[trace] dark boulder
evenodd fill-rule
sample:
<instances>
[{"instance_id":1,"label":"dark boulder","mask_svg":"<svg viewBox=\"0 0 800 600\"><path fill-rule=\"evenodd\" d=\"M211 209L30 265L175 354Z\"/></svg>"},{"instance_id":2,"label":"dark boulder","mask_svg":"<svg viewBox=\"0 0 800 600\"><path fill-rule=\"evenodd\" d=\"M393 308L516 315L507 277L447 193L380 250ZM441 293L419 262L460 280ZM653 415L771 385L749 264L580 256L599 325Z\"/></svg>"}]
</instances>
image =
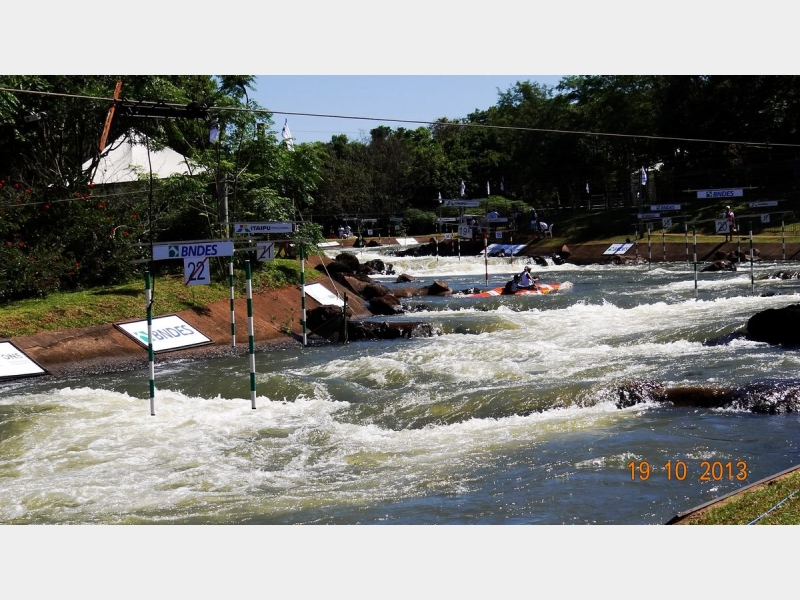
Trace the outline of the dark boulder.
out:
<instances>
[{"instance_id":1,"label":"dark boulder","mask_svg":"<svg viewBox=\"0 0 800 600\"><path fill-rule=\"evenodd\" d=\"M389 294L369 299L369 308L372 313L376 315L393 315L402 314L404 310L399 300L393 294Z\"/></svg>"},{"instance_id":2,"label":"dark boulder","mask_svg":"<svg viewBox=\"0 0 800 600\"><path fill-rule=\"evenodd\" d=\"M350 270L354 272L358 272L360 265L358 258L354 254L347 252L342 252L335 257L335 261L343 264L349 267Z\"/></svg>"},{"instance_id":3,"label":"dark boulder","mask_svg":"<svg viewBox=\"0 0 800 600\"><path fill-rule=\"evenodd\" d=\"M800 346L800 304L794 304L778 309L769 309L755 314L747 322L747 339L754 341L766 342L770 344L794 347Z\"/></svg>"},{"instance_id":4,"label":"dark boulder","mask_svg":"<svg viewBox=\"0 0 800 600\"><path fill-rule=\"evenodd\" d=\"M362 291L361 297L367 300L378 297L386 295L391 294L390 290L385 286L379 283L375 282L371 282L364 287Z\"/></svg>"},{"instance_id":5,"label":"dark boulder","mask_svg":"<svg viewBox=\"0 0 800 600\"><path fill-rule=\"evenodd\" d=\"M734 271L737 271L736 265L729 260L716 260L702 269L702 272Z\"/></svg>"},{"instance_id":6,"label":"dark boulder","mask_svg":"<svg viewBox=\"0 0 800 600\"><path fill-rule=\"evenodd\" d=\"M433 326L428 323L394 323L363 321L350 321L348 324L348 336L351 341L374 340L406 338L425 337L432 337L435 332Z\"/></svg>"},{"instance_id":7,"label":"dark boulder","mask_svg":"<svg viewBox=\"0 0 800 600\"><path fill-rule=\"evenodd\" d=\"M382 260L378 259L372 259L364 263L364 266L371 268L374 272L379 273L384 273L386 270L386 265Z\"/></svg>"},{"instance_id":8,"label":"dark boulder","mask_svg":"<svg viewBox=\"0 0 800 600\"><path fill-rule=\"evenodd\" d=\"M403 273L397 277L396 282L399 283L407 282L411 282L416 280L413 276Z\"/></svg>"},{"instance_id":9,"label":"dark boulder","mask_svg":"<svg viewBox=\"0 0 800 600\"><path fill-rule=\"evenodd\" d=\"M427 286L427 295L433 295L437 296L448 295L452 294L452 290L445 282L439 281L435 281L429 286Z\"/></svg>"},{"instance_id":10,"label":"dark boulder","mask_svg":"<svg viewBox=\"0 0 800 600\"><path fill-rule=\"evenodd\" d=\"M341 307L327 305L325 306L320 306L306 311L306 324L308 329L312 332L322 327L332 320L341 320L343 311Z\"/></svg>"}]
</instances>

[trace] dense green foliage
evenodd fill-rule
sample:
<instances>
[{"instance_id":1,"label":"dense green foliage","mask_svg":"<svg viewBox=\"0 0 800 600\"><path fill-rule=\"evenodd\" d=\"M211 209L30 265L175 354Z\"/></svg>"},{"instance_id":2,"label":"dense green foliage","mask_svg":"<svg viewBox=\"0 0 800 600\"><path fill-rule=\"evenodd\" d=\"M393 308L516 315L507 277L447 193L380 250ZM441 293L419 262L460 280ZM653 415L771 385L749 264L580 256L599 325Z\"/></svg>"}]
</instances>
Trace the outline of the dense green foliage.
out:
<instances>
[{"instance_id":1,"label":"dense green foliage","mask_svg":"<svg viewBox=\"0 0 800 600\"><path fill-rule=\"evenodd\" d=\"M800 168L797 147L800 115L800 79L793 76L570 76L554 88L524 81L498 94L497 104L455 120L441 119L433 126L414 129L377 127L362 141L336 135L327 143L296 144L292 152L271 129L272 117L249 98L255 78L247 76L0 76L0 302L46 295L56 291L119 283L139 276L151 242L225 238L222 198L227 198L228 221L293 221L303 223L302 238L313 244L345 222L360 232L365 219L383 235L399 231L413 235L432 233L436 216L455 216L457 209L443 209L438 198L459 198L462 180L466 187L465 197L484 201L476 213L496 209L506 216L536 208L545 220L556 213L692 201L691 190L746 186L750 199L784 200L783 208L793 209L797 203ZM121 136L134 136L153 149L169 147L186 157L192 174L158 180L143 172L138 182L92 187L90 177L101 155L98 146L117 80L123 79L122 94L108 134L109 144ZM158 107L169 118L143 117L136 107L143 103ZM208 132L218 125L220 138L212 142ZM640 169L648 171L647 185L641 185ZM221 275L226 267L221 262L212 266ZM148 268L176 269L167 263Z\"/></svg>"}]
</instances>

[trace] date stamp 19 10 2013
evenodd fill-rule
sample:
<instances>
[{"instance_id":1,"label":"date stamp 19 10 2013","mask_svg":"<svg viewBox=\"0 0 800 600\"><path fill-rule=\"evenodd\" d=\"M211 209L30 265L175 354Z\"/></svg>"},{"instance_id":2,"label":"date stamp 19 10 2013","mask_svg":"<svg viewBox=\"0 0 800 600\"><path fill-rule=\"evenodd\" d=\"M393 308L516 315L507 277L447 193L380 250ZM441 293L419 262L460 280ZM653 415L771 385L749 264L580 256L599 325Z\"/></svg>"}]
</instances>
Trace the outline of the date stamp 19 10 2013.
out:
<instances>
[{"instance_id":1,"label":"date stamp 19 10 2013","mask_svg":"<svg viewBox=\"0 0 800 600\"><path fill-rule=\"evenodd\" d=\"M630 471L631 481L647 481L651 476L666 475L667 480L683 481L696 479L704 482L728 480L733 481L746 481L748 477L748 469L746 461L701 461L696 469L691 470L685 461L668 461L660 467L647 461L631 461L627 466Z\"/></svg>"}]
</instances>

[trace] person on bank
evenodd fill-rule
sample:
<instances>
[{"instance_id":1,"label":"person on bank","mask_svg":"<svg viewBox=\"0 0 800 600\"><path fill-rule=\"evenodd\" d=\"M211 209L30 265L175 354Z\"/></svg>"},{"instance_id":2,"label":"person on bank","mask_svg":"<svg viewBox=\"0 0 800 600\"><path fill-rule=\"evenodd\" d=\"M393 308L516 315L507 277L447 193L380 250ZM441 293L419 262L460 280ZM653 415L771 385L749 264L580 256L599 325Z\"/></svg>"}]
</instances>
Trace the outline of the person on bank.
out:
<instances>
[{"instance_id":1,"label":"person on bank","mask_svg":"<svg viewBox=\"0 0 800 600\"><path fill-rule=\"evenodd\" d=\"M528 289L535 287L535 283L540 277L532 275L530 266L526 266L522 272L519 276L519 289Z\"/></svg>"},{"instance_id":2,"label":"person on bank","mask_svg":"<svg viewBox=\"0 0 800 600\"><path fill-rule=\"evenodd\" d=\"M733 241L733 236L736 231L735 222L735 217L734 213L731 209L730 206L726 206L722 217L726 220L727 224L725 241Z\"/></svg>"},{"instance_id":3,"label":"person on bank","mask_svg":"<svg viewBox=\"0 0 800 600\"><path fill-rule=\"evenodd\" d=\"M502 293L505 295L513 295L519 288L520 278L520 274L515 274L512 280L508 281L505 286Z\"/></svg>"}]
</instances>

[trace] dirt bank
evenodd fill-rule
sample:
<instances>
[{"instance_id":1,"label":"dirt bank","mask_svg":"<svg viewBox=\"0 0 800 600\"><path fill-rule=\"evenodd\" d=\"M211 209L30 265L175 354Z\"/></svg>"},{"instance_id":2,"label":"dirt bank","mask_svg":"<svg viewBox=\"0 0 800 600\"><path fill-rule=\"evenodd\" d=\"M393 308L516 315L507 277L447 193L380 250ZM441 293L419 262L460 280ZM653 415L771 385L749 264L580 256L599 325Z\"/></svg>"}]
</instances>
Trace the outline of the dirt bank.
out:
<instances>
[{"instance_id":1,"label":"dirt bank","mask_svg":"<svg viewBox=\"0 0 800 600\"><path fill-rule=\"evenodd\" d=\"M146 368L148 364L147 350L111 324L97 326L41 333L11 338L12 342L53 376L64 377ZM239 298L234 301L235 346L232 342L230 299L220 301L198 310L185 310L175 314L212 340L212 344L188 349L158 353L155 358L156 363L187 358L206 358L230 355L243 355L249 352L247 299ZM299 285L253 295L252 305L254 340L257 350L300 347L303 330L300 322L302 311L302 295ZM348 308L354 317L372 316L363 300L351 293L347 293ZM344 292L340 286L335 287L329 280L319 280L321 284L334 294ZM305 304L307 311L321 304L307 294Z\"/></svg>"}]
</instances>

